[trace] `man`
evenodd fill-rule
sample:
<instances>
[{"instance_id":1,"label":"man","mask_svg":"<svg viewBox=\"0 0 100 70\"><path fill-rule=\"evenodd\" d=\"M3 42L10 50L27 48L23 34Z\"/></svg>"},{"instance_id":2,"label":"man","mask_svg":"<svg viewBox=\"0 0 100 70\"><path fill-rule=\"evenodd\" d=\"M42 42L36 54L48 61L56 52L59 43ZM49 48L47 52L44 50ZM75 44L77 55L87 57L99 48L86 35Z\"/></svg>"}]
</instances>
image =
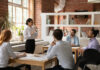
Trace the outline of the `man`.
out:
<instances>
[{"instance_id":1,"label":"man","mask_svg":"<svg viewBox=\"0 0 100 70\"><path fill-rule=\"evenodd\" d=\"M74 29L72 29L71 32L71 34L67 36L66 41L67 41L71 43L71 47L75 47L79 46L79 41L78 37L74 34L76 34L76 30Z\"/></svg>"},{"instance_id":2,"label":"man","mask_svg":"<svg viewBox=\"0 0 100 70\"><path fill-rule=\"evenodd\" d=\"M100 31L92 29L90 30L89 30L88 34L88 38L90 38L90 39L89 43L87 47L83 47L83 50L90 49L95 49L99 51L100 51L99 43L97 39L96 38L96 37L99 32Z\"/></svg>"},{"instance_id":3,"label":"man","mask_svg":"<svg viewBox=\"0 0 100 70\"><path fill-rule=\"evenodd\" d=\"M87 47L83 48L80 49L83 50L84 54L83 52L83 56L80 56L78 59L77 63L83 70L83 68L86 70L90 70L87 66L84 65L89 63L93 64L91 63L100 63L99 58L100 60L100 52L99 54L100 50L100 46L96 38L95 38L97 35L99 31L97 30L92 29L90 30L89 30L88 34L88 38L90 38L90 41ZM83 67L85 66L85 68Z\"/></svg>"},{"instance_id":4,"label":"man","mask_svg":"<svg viewBox=\"0 0 100 70\"><path fill-rule=\"evenodd\" d=\"M46 69L49 70L72 70L73 68L73 59L72 50L69 43L67 42L62 41L63 34L62 30L58 29L57 29L53 32L53 36L54 40L51 44L47 52L47 58L50 59L56 56L58 60L59 64L52 68Z\"/></svg>"}]
</instances>

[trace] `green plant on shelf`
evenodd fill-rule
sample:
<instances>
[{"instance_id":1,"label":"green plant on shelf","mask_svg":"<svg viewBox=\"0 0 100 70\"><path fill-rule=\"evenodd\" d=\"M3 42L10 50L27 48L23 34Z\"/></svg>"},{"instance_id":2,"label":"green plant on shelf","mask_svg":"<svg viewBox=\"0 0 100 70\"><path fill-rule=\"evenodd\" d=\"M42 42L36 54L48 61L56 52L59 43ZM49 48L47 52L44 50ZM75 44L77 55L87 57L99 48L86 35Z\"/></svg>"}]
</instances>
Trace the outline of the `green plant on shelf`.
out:
<instances>
[{"instance_id":1,"label":"green plant on shelf","mask_svg":"<svg viewBox=\"0 0 100 70\"><path fill-rule=\"evenodd\" d=\"M24 26L19 26L21 27L16 27L16 28L18 32L18 36L23 36L23 34Z\"/></svg>"}]
</instances>

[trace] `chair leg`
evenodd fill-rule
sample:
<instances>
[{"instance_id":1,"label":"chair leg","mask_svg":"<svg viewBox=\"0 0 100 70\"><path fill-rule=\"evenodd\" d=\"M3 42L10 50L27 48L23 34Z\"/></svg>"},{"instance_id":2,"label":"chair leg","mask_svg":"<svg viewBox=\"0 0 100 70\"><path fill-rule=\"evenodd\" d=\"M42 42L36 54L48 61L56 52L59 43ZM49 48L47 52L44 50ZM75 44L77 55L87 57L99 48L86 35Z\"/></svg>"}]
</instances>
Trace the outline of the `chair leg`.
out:
<instances>
[{"instance_id":1,"label":"chair leg","mask_svg":"<svg viewBox=\"0 0 100 70\"><path fill-rule=\"evenodd\" d=\"M82 70L85 70L86 65L85 64Z\"/></svg>"}]
</instances>

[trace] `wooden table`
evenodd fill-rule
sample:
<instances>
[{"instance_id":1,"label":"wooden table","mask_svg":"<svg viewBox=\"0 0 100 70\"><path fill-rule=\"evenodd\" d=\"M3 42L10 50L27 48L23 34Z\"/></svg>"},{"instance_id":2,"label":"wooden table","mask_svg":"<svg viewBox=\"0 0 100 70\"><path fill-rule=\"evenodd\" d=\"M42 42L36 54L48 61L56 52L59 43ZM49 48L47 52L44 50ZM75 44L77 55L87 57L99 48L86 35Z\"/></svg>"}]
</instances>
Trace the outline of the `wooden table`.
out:
<instances>
[{"instance_id":1,"label":"wooden table","mask_svg":"<svg viewBox=\"0 0 100 70\"><path fill-rule=\"evenodd\" d=\"M75 54L75 59L74 57L75 62L75 64L78 56L78 51L80 47L72 47L72 52L76 53ZM42 52L43 54L45 50L48 50L49 46L43 46L42 48Z\"/></svg>"},{"instance_id":2,"label":"wooden table","mask_svg":"<svg viewBox=\"0 0 100 70\"><path fill-rule=\"evenodd\" d=\"M75 58L74 56L75 63L76 63L78 56L78 51L80 47L72 47L72 52L76 53L75 54Z\"/></svg>"},{"instance_id":3,"label":"wooden table","mask_svg":"<svg viewBox=\"0 0 100 70\"><path fill-rule=\"evenodd\" d=\"M45 65L52 62L56 62L54 63L57 64L57 59L55 58L57 57L53 58L49 60L41 60L43 61L37 60L29 60L25 59L27 60L23 59L10 59L10 63L14 63L25 64L31 65L40 66L42 67L42 70L45 70ZM41 58L41 57L40 56L40 58Z\"/></svg>"}]
</instances>

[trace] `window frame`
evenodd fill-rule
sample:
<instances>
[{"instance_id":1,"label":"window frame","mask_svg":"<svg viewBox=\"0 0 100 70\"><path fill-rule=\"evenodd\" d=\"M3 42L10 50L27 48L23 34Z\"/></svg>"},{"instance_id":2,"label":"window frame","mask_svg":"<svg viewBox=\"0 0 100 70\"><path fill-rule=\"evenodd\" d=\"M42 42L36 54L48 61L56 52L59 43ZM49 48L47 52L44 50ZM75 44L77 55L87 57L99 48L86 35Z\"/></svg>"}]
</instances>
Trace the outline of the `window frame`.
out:
<instances>
[{"instance_id":1,"label":"window frame","mask_svg":"<svg viewBox=\"0 0 100 70\"><path fill-rule=\"evenodd\" d=\"M23 13L25 8L28 12L28 18L30 14L30 7L29 9L30 1L31 0L28 0L28 7L24 7L23 5L23 1L25 0L21 0L21 4L19 4L13 3L13 1L13 0L12 1L12 2L10 2L8 0L8 6L12 6L12 13L11 22L15 24L18 24L19 24L19 23L17 23L16 18L17 20L16 15L16 7L23 9L22 10L22 18L21 16L22 20L22 23L20 23L21 24L24 24L24 17L23 19L24 15ZM15 22L13 22L13 7L15 7ZM8 13L9 15L9 12Z\"/></svg>"}]
</instances>

